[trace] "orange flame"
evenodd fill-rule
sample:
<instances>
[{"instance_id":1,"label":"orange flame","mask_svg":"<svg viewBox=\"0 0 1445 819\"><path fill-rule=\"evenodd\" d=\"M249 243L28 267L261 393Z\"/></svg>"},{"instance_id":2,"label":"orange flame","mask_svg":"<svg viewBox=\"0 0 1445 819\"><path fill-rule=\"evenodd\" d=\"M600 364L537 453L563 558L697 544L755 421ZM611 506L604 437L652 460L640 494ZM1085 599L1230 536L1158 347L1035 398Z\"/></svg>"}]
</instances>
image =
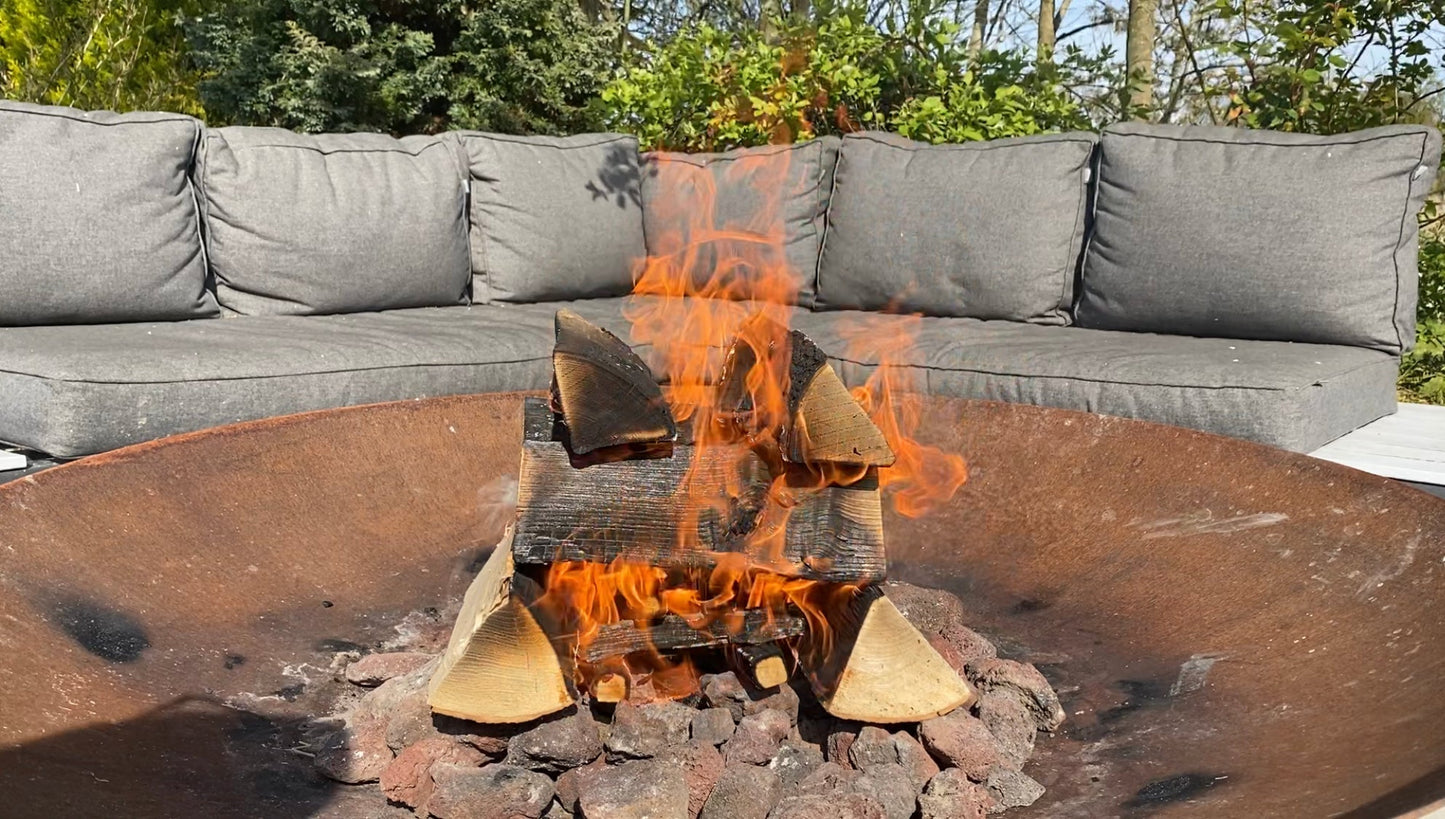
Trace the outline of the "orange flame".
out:
<instances>
[{"instance_id":1,"label":"orange flame","mask_svg":"<svg viewBox=\"0 0 1445 819\"><path fill-rule=\"evenodd\" d=\"M591 644L604 626L630 620L645 623L667 614L683 617L693 628L740 627L739 609L761 609L770 619L785 614L806 618L810 649L827 653L834 636L828 622L859 590L855 584L822 582L781 573L788 518L803 498L826 487L851 485L871 472L866 467L844 464L787 464L779 435L793 424L788 403L791 349L788 329L803 273L788 266L782 205L799 192L784 189L786 152L730 158L717 178L713 166L693 160L657 161L660 195L648 206L675 218L676 230L649 233L649 246L658 251L639 266L628 314L633 344L650 347L675 419L690 423L694 461L679 488L685 513L677 528L679 550L695 552L703 547L694 540L705 515L730 520L741 504L757 514L734 551L714 554L711 569L676 569L622 557L610 564L559 561L550 568L540 606L576 634L579 649ZM877 472L897 512L914 517L951 498L967 477L963 460L913 438L923 415L902 368L918 322L891 318L850 322L844 354L858 361L866 352L880 361L867 383L852 391L896 453L896 463ZM684 676L655 651L639 661L652 676L658 696ZM701 464L725 464L723 480L705 479L698 471ZM719 386L724 377L741 388L725 396ZM747 215L723 219L723 210Z\"/></svg>"}]
</instances>

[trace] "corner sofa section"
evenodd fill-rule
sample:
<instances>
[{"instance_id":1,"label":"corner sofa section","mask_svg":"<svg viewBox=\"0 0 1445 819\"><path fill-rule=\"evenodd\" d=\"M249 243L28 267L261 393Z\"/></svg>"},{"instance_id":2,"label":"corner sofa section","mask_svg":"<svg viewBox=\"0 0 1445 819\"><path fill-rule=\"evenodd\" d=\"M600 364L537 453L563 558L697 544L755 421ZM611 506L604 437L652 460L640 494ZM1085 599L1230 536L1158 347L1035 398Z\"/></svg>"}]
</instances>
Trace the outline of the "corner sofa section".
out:
<instances>
[{"instance_id":1,"label":"corner sofa section","mask_svg":"<svg viewBox=\"0 0 1445 819\"><path fill-rule=\"evenodd\" d=\"M1439 134L1408 125L1336 138L1132 125L1079 134L935 147L875 133L717 155L641 154L627 136L515 137L464 132L399 140L380 135L300 135L259 127L210 129L176 115L109 115L0 102L0 183L0 214L21 228L1 235L0 326L0 439L61 457L75 457L180 432L300 411L448 394L544 388L550 376L553 313L565 305L631 341L648 361L661 353L632 338L628 313L656 295L630 295L643 256L682 266L692 293L778 298L749 288L748 265L718 266L719 257L787 266L792 323L830 352L846 381L858 385L878 364L877 350L848 342L860 321L915 337L896 363L927 392L1083 410L1177 424L1305 452L1393 410L1398 357L1413 331L1414 219L1438 160ZM133 166L94 200L61 194L89 183L121 151ZM703 215L684 206L695 188L714 195ZM60 300L25 296L7 313L4 300L47 288L61 292ZM107 229L80 242L76 225L102 225ZM1340 184L1355 185L1355 198L1333 195Z\"/></svg>"}]
</instances>

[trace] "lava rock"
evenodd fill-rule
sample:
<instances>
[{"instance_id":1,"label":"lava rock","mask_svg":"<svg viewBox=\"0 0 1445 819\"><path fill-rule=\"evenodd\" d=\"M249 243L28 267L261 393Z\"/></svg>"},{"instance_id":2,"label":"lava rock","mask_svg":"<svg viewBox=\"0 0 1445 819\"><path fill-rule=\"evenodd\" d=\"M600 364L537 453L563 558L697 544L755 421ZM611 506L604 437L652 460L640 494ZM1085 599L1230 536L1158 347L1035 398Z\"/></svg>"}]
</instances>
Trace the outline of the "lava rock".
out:
<instances>
[{"instance_id":1,"label":"lava rock","mask_svg":"<svg viewBox=\"0 0 1445 819\"><path fill-rule=\"evenodd\" d=\"M689 794L683 770L679 766L649 759L631 761L599 768L583 780L585 787L579 799L579 812L588 819L658 819L687 816Z\"/></svg>"},{"instance_id":2,"label":"lava rock","mask_svg":"<svg viewBox=\"0 0 1445 819\"><path fill-rule=\"evenodd\" d=\"M723 772L712 791L698 819L766 819L782 794L782 785L776 773L767 768L750 765L730 765Z\"/></svg>"},{"instance_id":3,"label":"lava rock","mask_svg":"<svg viewBox=\"0 0 1445 819\"><path fill-rule=\"evenodd\" d=\"M848 757L853 767L865 771L877 766L896 764L898 760L895 744L891 735L880 727L869 725L860 730L848 749Z\"/></svg>"},{"instance_id":4,"label":"lava rock","mask_svg":"<svg viewBox=\"0 0 1445 819\"><path fill-rule=\"evenodd\" d=\"M975 684L981 694L994 693L1007 693L1018 697L1033 715L1038 731L1053 732L1065 719L1065 713L1051 685L1033 665L1004 659L992 658L968 663L967 672L969 680Z\"/></svg>"},{"instance_id":5,"label":"lava rock","mask_svg":"<svg viewBox=\"0 0 1445 819\"><path fill-rule=\"evenodd\" d=\"M781 712L788 716L790 724L795 725L798 720L800 704L799 695L790 685L785 684L763 691L745 690L747 698L743 702L743 716L753 715L765 710L773 710Z\"/></svg>"},{"instance_id":6,"label":"lava rock","mask_svg":"<svg viewBox=\"0 0 1445 819\"><path fill-rule=\"evenodd\" d=\"M940 767L919 741L906 732L900 731L892 735L897 761L905 770L914 788L914 793L921 793L929 781L940 772Z\"/></svg>"},{"instance_id":7,"label":"lava rock","mask_svg":"<svg viewBox=\"0 0 1445 819\"><path fill-rule=\"evenodd\" d=\"M433 726L431 709L427 701L427 693L423 688L407 693L394 707L386 726L386 739L389 746L398 753L407 747L426 739L440 735Z\"/></svg>"},{"instance_id":8,"label":"lava rock","mask_svg":"<svg viewBox=\"0 0 1445 819\"><path fill-rule=\"evenodd\" d=\"M907 771L900 765L895 763L877 765L865 771L852 785L854 792L873 797L883 806L887 819L911 819L917 807L917 792L914 788Z\"/></svg>"},{"instance_id":9,"label":"lava rock","mask_svg":"<svg viewBox=\"0 0 1445 819\"><path fill-rule=\"evenodd\" d=\"M436 787L426 807L431 815L440 819L539 819L553 802L554 790L552 782L545 775L506 764L493 764L477 767L440 763L432 766L431 775Z\"/></svg>"},{"instance_id":10,"label":"lava rock","mask_svg":"<svg viewBox=\"0 0 1445 819\"><path fill-rule=\"evenodd\" d=\"M828 734L824 744L824 750L826 759L846 767L852 767L850 756L851 747L862 727L855 723L843 723L843 727L839 727Z\"/></svg>"},{"instance_id":11,"label":"lava rock","mask_svg":"<svg viewBox=\"0 0 1445 819\"><path fill-rule=\"evenodd\" d=\"M578 809L578 802L583 791L586 787L588 777L594 774L606 764L605 758L600 757L592 762L580 767L571 769L561 774L555 781L556 796L562 807L570 814L575 813Z\"/></svg>"},{"instance_id":12,"label":"lava rock","mask_svg":"<svg viewBox=\"0 0 1445 819\"><path fill-rule=\"evenodd\" d=\"M555 774L589 763L604 752L604 743L601 728L588 709L582 707L567 715L552 719L513 737L509 740L506 761L512 765Z\"/></svg>"},{"instance_id":13,"label":"lava rock","mask_svg":"<svg viewBox=\"0 0 1445 819\"><path fill-rule=\"evenodd\" d=\"M720 674L704 675L699 679L705 703L710 707L728 709L735 723L740 722L744 715L744 703L750 698L743 683L733 672L725 672Z\"/></svg>"},{"instance_id":14,"label":"lava rock","mask_svg":"<svg viewBox=\"0 0 1445 819\"><path fill-rule=\"evenodd\" d=\"M688 815L690 819L697 819L725 768L723 756L712 743L699 740L692 740L687 743L669 748L656 757L661 762L680 766L688 787Z\"/></svg>"},{"instance_id":15,"label":"lava rock","mask_svg":"<svg viewBox=\"0 0 1445 819\"><path fill-rule=\"evenodd\" d=\"M691 724L691 739L707 742L715 746L725 744L733 735L736 725L731 713L727 708L715 707L700 710L693 716Z\"/></svg>"},{"instance_id":16,"label":"lava rock","mask_svg":"<svg viewBox=\"0 0 1445 819\"><path fill-rule=\"evenodd\" d=\"M416 670L430 663L434 658L430 655L418 652L393 652L366 655L346 667L345 676L348 681L358 685L371 687L380 685L389 680Z\"/></svg>"},{"instance_id":17,"label":"lava rock","mask_svg":"<svg viewBox=\"0 0 1445 819\"><path fill-rule=\"evenodd\" d=\"M851 792L853 783L863 775L859 771L845 767L834 762L825 762L800 781L795 789L797 794L824 796Z\"/></svg>"},{"instance_id":18,"label":"lava rock","mask_svg":"<svg viewBox=\"0 0 1445 819\"><path fill-rule=\"evenodd\" d=\"M981 819L994 808L995 802L985 787L970 781L960 769L947 769L942 771L931 780L918 800L922 819Z\"/></svg>"},{"instance_id":19,"label":"lava rock","mask_svg":"<svg viewBox=\"0 0 1445 819\"><path fill-rule=\"evenodd\" d=\"M381 789L390 800L415 808L424 808L434 792L434 785L430 771L435 764L444 763L473 767L478 767L486 762L486 757L474 748L444 737L434 737L424 739L403 749L379 775Z\"/></svg>"},{"instance_id":20,"label":"lava rock","mask_svg":"<svg viewBox=\"0 0 1445 819\"><path fill-rule=\"evenodd\" d=\"M958 709L945 716L924 721L920 726L920 734L925 747L942 766L960 768L970 780L984 782L1001 761L994 737L982 722L963 709Z\"/></svg>"},{"instance_id":21,"label":"lava rock","mask_svg":"<svg viewBox=\"0 0 1445 819\"><path fill-rule=\"evenodd\" d=\"M353 713L347 720L345 726L324 739L313 760L318 771L330 779L349 784L357 784L376 781L387 766L392 762L393 754L386 741L386 723L374 715Z\"/></svg>"},{"instance_id":22,"label":"lava rock","mask_svg":"<svg viewBox=\"0 0 1445 819\"><path fill-rule=\"evenodd\" d=\"M609 758L614 761L631 758L636 759L653 757L667 748L687 741L695 710L678 703L666 701L637 706L620 702L615 710L610 734L605 743Z\"/></svg>"},{"instance_id":23,"label":"lava rock","mask_svg":"<svg viewBox=\"0 0 1445 819\"><path fill-rule=\"evenodd\" d=\"M822 751L815 745L791 738L785 740L768 764L769 769L776 773L785 789L791 789L823 765L825 761Z\"/></svg>"},{"instance_id":24,"label":"lava rock","mask_svg":"<svg viewBox=\"0 0 1445 819\"><path fill-rule=\"evenodd\" d=\"M1033 714L1015 695L992 692L981 697L977 707L977 715L994 737L1004 769L1020 770L1033 752L1036 733L1036 724Z\"/></svg>"},{"instance_id":25,"label":"lava rock","mask_svg":"<svg viewBox=\"0 0 1445 819\"><path fill-rule=\"evenodd\" d=\"M830 796L808 795L791 796L782 800L769 815L767 819L886 819L887 815L883 806L873 797L855 792Z\"/></svg>"},{"instance_id":26,"label":"lava rock","mask_svg":"<svg viewBox=\"0 0 1445 819\"><path fill-rule=\"evenodd\" d=\"M783 739L787 737L791 726L786 715L776 710L766 710L743 718L740 722L734 735L724 747L725 760L730 764L747 764L762 765L768 763L778 750Z\"/></svg>"},{"instance_id":27,"label":"lava rock","mask_svg":"<svg viewBox=\"0 0 1445 819\"><path fill-rule=\"evenodd\" d=\"M1046 790L1041 784L1019 771L996 771L987 781L987 792L995 803L994 807L990 808L989 813L998 813L1010 808L1032 805Z\"/></svg>"}]
</instances>

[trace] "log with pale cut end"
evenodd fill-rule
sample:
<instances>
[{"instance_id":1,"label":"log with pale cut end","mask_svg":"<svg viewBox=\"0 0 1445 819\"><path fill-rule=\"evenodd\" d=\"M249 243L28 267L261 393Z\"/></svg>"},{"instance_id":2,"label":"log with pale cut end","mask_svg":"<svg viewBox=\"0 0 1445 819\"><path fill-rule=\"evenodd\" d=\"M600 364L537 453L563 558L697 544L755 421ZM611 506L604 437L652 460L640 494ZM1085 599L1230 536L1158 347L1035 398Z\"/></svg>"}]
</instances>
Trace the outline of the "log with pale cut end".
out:
<instances>
[{"instance_id":1,"label":"log with pale cut end","mask_svg":"<svg viewBox=\"0 0 1445 819\"><path fill-rule=\"evenodd\" d=\"M589 687L594 700L603 703L619 703L626 699L630 688L628 678L625 674L616 672L607 672L594 679Z\"/></svg>"},{"instance_id":2,"label":"log with pale cut end","mask_svg":"<svg viewBox=\"0 0 1445 819\"><path fill-rule=\"evenodd\" d=\"M800 650L799 661L822 706L833 716L844 719L880 723L918 722L970 704L975 698L974 692L887 598L874 587L865 588L845 611L832 613L829 618L833 630L831 650L821 658L818 651Z\"/></svg>"},{"instance_id":3,"label":"log with pale cut end","mask_svg":"<svg viewBox=\"0 0 1445 819\"><path fill-rule=\"evenodd\" d=\"M773 642L751 645L739 645L736 650L739 657L748 667L748 673L758 688L767 689L779 686L786 682L790 676L787 663L784 657L782 648Z\"/></svg>"},{"instance_id":4,"label":"log with pale cut end","mask_svg":"<svg viewBox=\"0 0 1445 819\"><path fill-rule=\"evenodd\" d=\"M896 458L885 437L834 371L825 354L804 334L792 331L792 362L788 397L791 423L784 437L783 455L795 463L837 462L875 466L890 466Z\"/></svg>"},{"instance_id":5,"label":"log with pale cut end","mask_svg":"<svg viewBox=\"0 0 1445 819\"><path fill-rule=\"evenodd\" d=\"M434 712L484 723L521 723L561 710L575 701L553 645L524 605L510 594L513 571L510 529L467 591L447 649L428 685L428 702Z\"/></svg>"},{"instance_id":6,"label":"log with pale cut end","mask_svg":"<svg viewBox=\"0 0 1445 819\"><path fill-rule=\"evenodd\" d=\"M590 323L571 310L558 310L555 318L556 340L553 354L555 394L568 432L571 450L579 455L614 446L660 443L673 440L677 432L676 425L653 374L628 345L604 329Z\"/></svg>"},{"instance_id":7,"label":"log with pale cut end","mask_svg":"<svg viewBox=\"0 0 1445 819\"><path fill-rule=\"evenodd\" d=\"M581 658L589 662L597 662L607 657L654 649L663 653L680 650L732 644L749 644L786 639L804 634L807 626L804 618L753 609L733 612L728 616L700 628L691 627L683 617L669 614L652 623L640 623L628 620L601 626L596 636L580 652Z\"/></svg>"}]
</instances>

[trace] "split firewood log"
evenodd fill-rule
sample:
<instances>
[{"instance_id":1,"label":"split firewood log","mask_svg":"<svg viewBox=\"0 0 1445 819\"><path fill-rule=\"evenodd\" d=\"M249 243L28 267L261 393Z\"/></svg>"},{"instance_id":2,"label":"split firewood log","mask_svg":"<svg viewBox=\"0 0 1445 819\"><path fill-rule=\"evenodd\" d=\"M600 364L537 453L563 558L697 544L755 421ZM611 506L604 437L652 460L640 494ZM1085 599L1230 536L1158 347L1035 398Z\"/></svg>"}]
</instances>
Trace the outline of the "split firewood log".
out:
<instances>
[{"instance_id":1,"label":"split firewood log","mask_svg":"<svg viewBox=\"0 0 1445 819\"><path fill-rule=\"evenodd\" d=\"M553 354L555 399L568 433L571 452L583 456L598 449L615 446L659 443L676 439L677 429L671 412L651 371L628 345L606 330L587 321L573 311L562 309L555 316L556 340Z\"/></svg>"}]
</instances>

